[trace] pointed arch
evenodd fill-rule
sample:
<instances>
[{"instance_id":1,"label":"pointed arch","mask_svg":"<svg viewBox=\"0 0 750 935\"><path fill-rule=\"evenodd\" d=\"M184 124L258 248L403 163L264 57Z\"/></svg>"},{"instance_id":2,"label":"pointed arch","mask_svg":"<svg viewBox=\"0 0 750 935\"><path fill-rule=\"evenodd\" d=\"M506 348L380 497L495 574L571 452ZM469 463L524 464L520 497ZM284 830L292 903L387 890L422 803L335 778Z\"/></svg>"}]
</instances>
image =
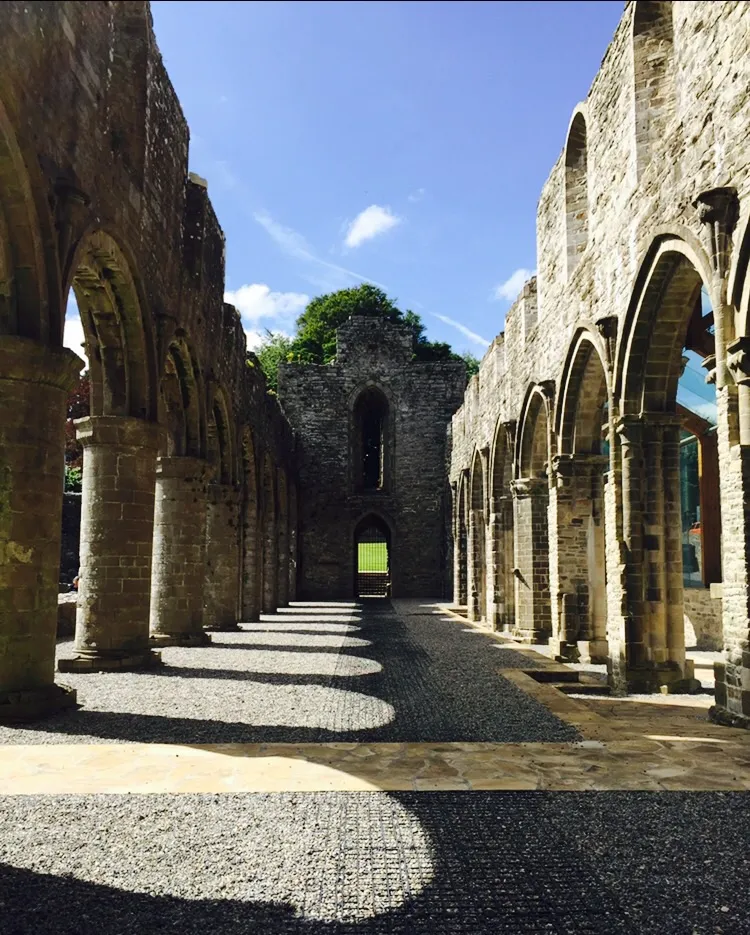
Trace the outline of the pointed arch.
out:
<instances>
[{"instance_id":1,"label":"pointed arch","mask_svg":"<svg viewBox=\"0 0 750 935\"><path fill-rule=\"evenodd\" d=\"M541 478L547 476L552 453L550 428L551 424L551 388L537 384L529 387L526 394L516 445L516 478Z\"/></svg>"},{"instance_id":2,"label":"pointed arch","mask_svg":"<svg viewBox=\"0 0 750 935\"><path fill-rule=\"evenodd\" d=\"M454 519L454 603L458 606L465 606L467 602L467 534L468 518L467 503L468 471L462 471L458 481L454 506L455 510Z\"/></svg>"},{"instance_id":3,"label":"pointed arch","mask_svg":"<svg viewBox=\"0 0 750 935\"><path fill-rule=\"evenodd\" d=\"M162 394L164 410L164 423L167 429L167 455L204 457L206 449L206 436L205 413L200 372L187 340L183 335L174 339L167 350L162 379Z\"/></svg>"},{"instance_id":4,"label":"pointed arch","mask_svg":"<svg viewBox=\"0 0 750 935\"><path fill-rule=\"evenodd\" d=\"M513 424L504 422L499 419L495 429L491 454L489 493L489 537L487 562L488 576L488 609L489 621L494 629L508 630L513 627L515 613L514 556L514 520L511 487L513 472Z\"/></svg>"},{"instance_id":5,"label":"pointed arch","mask_svg":"<svg viewBox=\"0 0 750 935\"><path fill-rule=\"evenodd\" d=\"M351 398L351 428L350 439L352 485L355 492L372 491L378 490L387 492L390 486L392 449L392 435L391 403L384 389L376 384L370 383L355 392Z\"/></svg>"},{"instance_id":6,"label":"pointed arch","mask_svg":"<svg viewBox=\"0 0 750 935\"><path fill-rule=\"evenodd\" d=\"M555 416L555 428L560 454L588 453L600 454L602 450L602 415L611 411L611 392L606 361L606 352L599 334L584 326L576 332L570 345L563 368Z\"/></svg>"},{"instance_id":7,"label":"pointed arch","mask_svg":"<svg viewBox=\"0 0 750 935\"><path fill-rule=\"evenodd\" d=\"M572 274L588 244L589 220L589 190L588 167L587 124L585 113L585 105L579 105L574 113L570 123L564 153L565 177L565 216L567 263L568 277Z\"/></svg>"},{"instance_id":8,"label":"pointed arch","mask_svg":"<svg viewBox=\"0 0 750 935\"><path fill-rule=\"evenodd\" d=\"M215 387L209 402L207 432L207 457L214 473L214 479L220 484L231 484L236 482L236 467L235 444L232 420L230 414L231 410L227 395L223 388Z\"/></svg>"},{"instance_id":9,"label":"pointed arch","mask_svg":"<svg viewBox=\"0 0 750 935\"><path fill-rule=\"evenodd\" d=\"M482 454L477 448L473 455L469 486L470 511L469 516L468 541L468 579L469 583L468 608L469 619L475 621L486 619L487 607L486 570L486 514L485 510L486 496L485 473Z\"/></svg>"},{"instance_id":10,"label":"pointed arch","mask_svg":"<svg viewBox=\"0 0 750 935\"><path fill-rule=\"evenodd\" d=\"M69 280L65 285L65 296L73 289L81 319L90 371L92 415L123 415L150 420L155 420L158 408L156 391L156 354L150 320L141 298L141 292L126 253L115 239L104 230L96 229L85 235L75 247L70 265Z\"/></svg>"},{"instance_id":11,"label":"pointed arch","mask_svg":"<svg viewBox=\"0 0 750 935\"><path fill-rule=\"evenodd\" d=\"M391 586L390 573L390 559L393 542L391 525L381 512L370 511L355 524L353 537L354 543L354 566L355 572L354 593L356 597L386 597L390 595Z\"/></svg>"}]
</instances>

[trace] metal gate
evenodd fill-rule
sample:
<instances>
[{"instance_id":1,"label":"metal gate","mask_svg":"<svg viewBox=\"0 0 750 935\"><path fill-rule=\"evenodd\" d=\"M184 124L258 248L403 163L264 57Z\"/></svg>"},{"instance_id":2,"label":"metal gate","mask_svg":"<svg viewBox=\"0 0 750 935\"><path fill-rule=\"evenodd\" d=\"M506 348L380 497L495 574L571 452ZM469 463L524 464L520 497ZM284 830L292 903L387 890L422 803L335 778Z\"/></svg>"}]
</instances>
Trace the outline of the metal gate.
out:
<instances>
[{"instance_id":1,"label":"metal gate","mask_svg":"<svg viewBox=\"0 0 750 935\"><path fill-rule=\"evenodd\" d=\"M357 597L388 597L390 588L388 543L386 536L382 530L373 524L365 528L358 534L356 543L357 551Z\"/></svg>"}]
</instances>

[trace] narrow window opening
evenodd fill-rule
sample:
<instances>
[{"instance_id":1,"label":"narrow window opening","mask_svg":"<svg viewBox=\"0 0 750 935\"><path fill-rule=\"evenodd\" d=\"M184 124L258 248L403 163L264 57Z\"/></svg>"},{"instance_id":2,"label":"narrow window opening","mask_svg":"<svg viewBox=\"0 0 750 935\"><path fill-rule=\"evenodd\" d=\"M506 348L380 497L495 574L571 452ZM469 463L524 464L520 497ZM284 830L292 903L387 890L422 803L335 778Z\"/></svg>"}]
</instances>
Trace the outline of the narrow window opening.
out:
<instances>
[{"instance_id":1,"label":"narrow window opening","mask_svg":"<svg viewBox=\"0 0 750 935\"><path fill-rule=\"evenodd\" d=\"M359 397L354 407L353 446L352 444L353 466L352 475L356 491L365 492L385 491L388 486L387 470L388 460L387 442L388 436L388 403L382 393L373 387L364 391Z\"/></svg>"},{"instance_id":2,"label":"narrow window opening","mask_svg":"<svg viewBox=\"0 0 750 935\"><path fill-rule=\"evenodd\" d=\"M383 427L380 412L371 410L364 413L362 421L362 468L363 486L365 490L381 489L383 485Z\"/></svg>"}]
</instances>

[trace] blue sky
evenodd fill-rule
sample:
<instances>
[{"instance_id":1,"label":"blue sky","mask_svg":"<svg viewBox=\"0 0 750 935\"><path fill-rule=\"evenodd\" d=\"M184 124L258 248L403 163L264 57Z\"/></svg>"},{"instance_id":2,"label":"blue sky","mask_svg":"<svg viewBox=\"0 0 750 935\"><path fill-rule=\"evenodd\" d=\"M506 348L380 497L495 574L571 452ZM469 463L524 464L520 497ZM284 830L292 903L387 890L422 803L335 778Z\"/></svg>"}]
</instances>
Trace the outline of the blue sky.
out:
<instances>
[{"instance_id":1,"label":"blue sky","mask_svg":"<svg viewBox=\"0 0 750 935\"><path fill-rule=\"evenodd\" d=\"M151 3L157 40L191 129L190 169L207 179L210 197L227 238L227 289L242 312L251 342L265 327L289 332L308 297L369 279L383 286L402 306L421 313L431 338L480 354L502 327L506 311L535 260L535 212L541 186L561 150L573 106L586 95L622 12L623 2L267 2L156 2Z\"/></svg>"}]
</instances>

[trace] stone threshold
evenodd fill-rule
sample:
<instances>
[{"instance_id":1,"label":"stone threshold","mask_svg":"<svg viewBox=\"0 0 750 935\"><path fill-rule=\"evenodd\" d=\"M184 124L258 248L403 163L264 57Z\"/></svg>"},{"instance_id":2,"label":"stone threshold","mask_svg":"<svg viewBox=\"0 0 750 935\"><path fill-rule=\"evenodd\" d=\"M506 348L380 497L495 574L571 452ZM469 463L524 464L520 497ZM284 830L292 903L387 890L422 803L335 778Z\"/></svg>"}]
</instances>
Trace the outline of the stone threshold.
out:
<instances>
[{"instance_id":1,"label":"stone threshold","mask_svg":"<svg viewBox=\"0 0 750 935\"><path fill-rule=\"evenodd\" d=\"M108 744L8 745L0 748L0 794L7 795L319 792L324 791L488 791L511 790L583 791L750 791L750 745L731 738L656 736L609 741L587 740L575 743L444 743L212 744L208 745Z\"/></svg>"}]
</instances>

